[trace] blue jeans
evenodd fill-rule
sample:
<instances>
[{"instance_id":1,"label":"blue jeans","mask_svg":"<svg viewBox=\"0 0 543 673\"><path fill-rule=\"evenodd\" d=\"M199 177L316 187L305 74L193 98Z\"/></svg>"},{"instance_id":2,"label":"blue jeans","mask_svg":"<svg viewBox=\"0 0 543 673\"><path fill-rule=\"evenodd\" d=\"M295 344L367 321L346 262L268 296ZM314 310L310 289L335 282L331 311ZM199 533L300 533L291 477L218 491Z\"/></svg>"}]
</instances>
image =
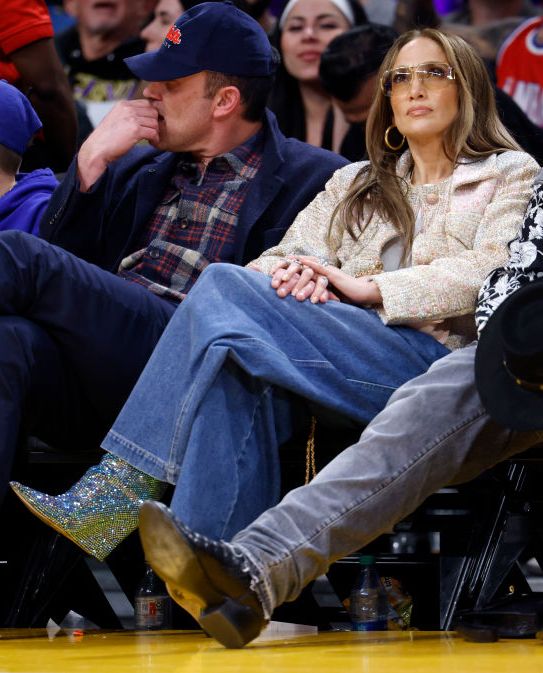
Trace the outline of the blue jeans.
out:
<instances>
[{"instance_id":1,"label":"blue jeans","mask_svg":"<svg viewBox=\"0 0 543 673\"><path fill-rule=\"evenodd\" d=\"M102 445L137 468L176 487L171 505L175 513L193 528L214 537L229 537L278 500L280 489L278 447L292 432L292 396L304 398L364 425L383 408L392 392L406 381L422 373L437 359L450 352L432 337L410 328L385 326L374 311L332 301L324 305L279 298L270 285L270 278L251 270L216 263L206 269L169 324L127 402Z\"/></svg>"},{"instance_id":2,"label":"blue jeans","mask_svg":"<svg viewBox=\"0 0 543 673\"><path fill-rule=\"evenodd\" d=\"M19 438L31 433L59 448L74 451L96 447L117 415L175 309L175 305L154 295L144 288L124 280L32 235L13 231L0 232L0 500L11 476L12 464Z\"/></svg>"},{"instance_id":3,"label":"blue jeans","mask_svg":"<svg viewBox=\"0 0 543 673\"><path fill-rule=\"evenodd\" d=\"M318 473L309 484L292 491L275 507L265 512L255 521L235 536L231 543L249 559L253 578L253 588L261 599L267 618L284 601L294 600L307 583L326 572L332 562L363 547L383 533L388 531L434 492L445 485L467 481L500 461L541 441L542 432L515 433L501 427L490 419L483 408L475 386L474 363L476 345L472 344L439 360L424 374L407 383L394 393L386 407L365 429L359 441L341 453Z\"/></svg>"}]
</instances>

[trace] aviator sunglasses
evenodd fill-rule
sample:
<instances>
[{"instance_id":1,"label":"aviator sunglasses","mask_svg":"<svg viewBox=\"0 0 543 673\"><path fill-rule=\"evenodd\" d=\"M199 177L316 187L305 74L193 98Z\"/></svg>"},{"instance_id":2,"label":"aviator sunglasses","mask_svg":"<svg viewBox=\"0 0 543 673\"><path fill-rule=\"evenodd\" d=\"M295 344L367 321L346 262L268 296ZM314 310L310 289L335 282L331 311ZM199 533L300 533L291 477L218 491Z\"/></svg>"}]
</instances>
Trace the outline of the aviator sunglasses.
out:
<instances>
[{"instance_id":1,"label":"aviator sunglasses","mask_svg":"<svg viewBox=\"0 0 543 673\"><path fill-rule=\"evenodd\" d=\"M429 89L435 90L443 88L455 79L454 68L448 64L436 62L426 62L411 66L402 66L385 71L381 79L381 87L384 95L389 97L399 93L407 91L411 85L414 75Z\"/></svg>"}]
</instances>

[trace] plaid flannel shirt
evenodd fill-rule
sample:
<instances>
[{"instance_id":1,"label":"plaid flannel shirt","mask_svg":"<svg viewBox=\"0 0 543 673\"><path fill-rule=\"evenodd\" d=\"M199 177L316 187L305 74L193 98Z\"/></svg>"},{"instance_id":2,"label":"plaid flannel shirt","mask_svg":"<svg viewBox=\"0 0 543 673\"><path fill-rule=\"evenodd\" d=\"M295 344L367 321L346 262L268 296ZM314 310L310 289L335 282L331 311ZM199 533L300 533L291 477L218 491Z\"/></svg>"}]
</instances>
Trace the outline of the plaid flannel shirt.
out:
<instances>
[{"instance_id":1,"label":"plaid flannel shirt","mask_svg":"<svg viewBox=\"0 0 543 673\"><path fill-rule=\"evenodd\" d=\"M261 131L247 141L230 152L216 157L204 168L186 156L181 159L147 228L139 243L137 251L122 260L117 274L128 280L146 286L151 292L179 303L196 281L202 270L211 262L234 262L235 230L239 214L251 181L256 175L262 162L263 150L263 132Z\"/></svg>"}]
</instances>

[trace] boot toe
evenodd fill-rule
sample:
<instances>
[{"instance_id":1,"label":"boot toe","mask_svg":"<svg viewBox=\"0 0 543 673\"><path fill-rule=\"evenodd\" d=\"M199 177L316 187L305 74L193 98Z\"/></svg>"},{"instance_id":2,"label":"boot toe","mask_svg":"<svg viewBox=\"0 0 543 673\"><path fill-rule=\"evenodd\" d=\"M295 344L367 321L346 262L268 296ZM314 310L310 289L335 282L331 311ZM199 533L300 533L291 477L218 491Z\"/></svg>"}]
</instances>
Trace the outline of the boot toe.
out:
<instances>
[{"instance_id":1,"label":"boot toe","mask_svg":"<svg viewBox=\"0 0 543 673\"><path fill-rule=\"evenodd\" d=\"M146 558L157 573L166 583L171 596L196 619L204 630L227 648L240 648L259 635L266 622L261 605L256 595L250 588L250 576L243 573L241 567L234 567L212 553L212 548L207 543L219 548L220 543L213 543L202 536L194 534L181 524L177 523L169 509L161 503L145 502L140 509L140 533Z\"/></svg>"}]
</instances>

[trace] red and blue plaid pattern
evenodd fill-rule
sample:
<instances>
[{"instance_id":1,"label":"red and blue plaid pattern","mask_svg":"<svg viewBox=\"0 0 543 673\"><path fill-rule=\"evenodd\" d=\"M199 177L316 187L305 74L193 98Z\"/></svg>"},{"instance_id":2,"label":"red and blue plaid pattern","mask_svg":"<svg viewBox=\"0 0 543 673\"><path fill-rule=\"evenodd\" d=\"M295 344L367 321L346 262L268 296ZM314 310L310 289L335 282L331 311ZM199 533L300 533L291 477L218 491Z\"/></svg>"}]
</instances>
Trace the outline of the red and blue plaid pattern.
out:
<instances>
[{"instance_id":1,"label":"red and blue plaid pattern","mask_svg":"<svg viewBox=\"0 0 543 673\"><path fill-rule=\"evenodd\" d=\"M144 286L154 293L176 301L181 301L196 281L202 270L211 262L233 262L235 233L239 213L251 181L257 173L262 161L263 149L263 133L259 133L229 153L214 158L206 167L185 158L179 162L161 201L153 215L136 251L122 261L118 272L120 276Z\"/></svg>"}]
</instances>

